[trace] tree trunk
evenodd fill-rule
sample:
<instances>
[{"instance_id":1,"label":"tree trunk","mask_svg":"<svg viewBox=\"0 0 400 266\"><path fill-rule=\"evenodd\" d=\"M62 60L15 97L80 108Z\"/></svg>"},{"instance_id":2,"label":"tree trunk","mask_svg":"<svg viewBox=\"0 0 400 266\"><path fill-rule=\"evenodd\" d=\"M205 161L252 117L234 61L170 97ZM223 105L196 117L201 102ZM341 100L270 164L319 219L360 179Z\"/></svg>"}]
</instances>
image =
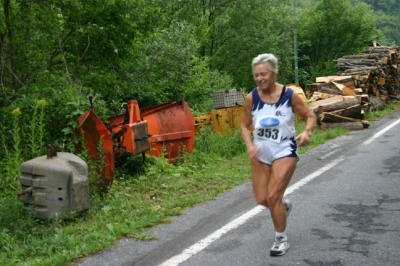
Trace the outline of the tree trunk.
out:
<instances>
[{"instance_id":1,"label":"tree trunk","mask_svg":"<svg viewBox=\"0 0 400 266\"><path fill-rule=\"evenodd\" d=\"M334 110L343 109L359 104L358 100L355 98L351 98L351 99L333 102L332 103L322 104L318 106L318 109L320 113L334 111ZM317 101L316 103L318 103Z\"/></svg>"},{"instance_id":2,"label":"tree trunk","mask_svg":"<svg viewBox=\"0 0 400 266\"><path fill-rule=\"evenodd\" d=\"M327 87L322 87L320 90L321 93L325 93L335 95L341 95L341 91L335 88Z\"/></svg>"},{"instance_id":3,"label":"tree trunk","mask_svg":"<svg viewBox=\"0 0 400 266\"><path fill-rule=\"evenodd\" d=\"M358 119L364 119L365 114L363 110L362 109L361 104L359 104L343 109L341 109L330 112L331 114L336 115Z\"/></svg>"},{"instance_id":4,"label":"tree trunk","mask_svg":"<svg viewBox=\"0 0 400 266\"><path fill-rule=\"evenodd\" d=\"M349 130L350 131L363 130L364 127L362 123L360 122L353 122L335 123L330 123L322 122L321 125L321 127L325 130L337 128L344 128Z\"/></svg>"},{"instance_id":5,"label":"tree trunk","mask_svg":"<svg viewBox=\"0 0 400 266\"><path fill-rule=\"evenodd\" d=\"M373 96L369 98L369 100L372 106L371 105L372 111L379 110L383 110L385 107L385 103L378 97L373 97Z\"/></svg>"},{"instance_id":6,"label":"tree trunk","mask_svg":"<svg viewBox=\"0 0 400 266\"><path fill-rule=\"evenodd\" d=\"M18 91L19 86L17 78L17 69L14 51L14 29L12 23L12 18L11 1L9 0L5 0L3 5L4 11L5 24L6 26L5 32L7 33L8 43L8 48L6 52L8 54L9 60L9 69L11 76L11 87L14 91ZM5 52L2 49L1 52Z\"/></svg>"}]
</instances>

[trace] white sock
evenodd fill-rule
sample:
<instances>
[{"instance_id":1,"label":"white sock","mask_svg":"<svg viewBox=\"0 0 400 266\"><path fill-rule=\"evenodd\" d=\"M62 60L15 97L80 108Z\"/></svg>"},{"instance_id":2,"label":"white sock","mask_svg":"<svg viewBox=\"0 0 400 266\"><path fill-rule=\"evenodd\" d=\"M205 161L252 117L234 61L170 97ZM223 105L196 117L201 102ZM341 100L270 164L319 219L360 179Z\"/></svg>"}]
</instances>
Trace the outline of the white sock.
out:
<instances>
[{"instance_id":1,"label":"white sock","mask_svg":"<svg viewBox=\"0 0 400 266\"><path fill-rule=\"evenodd\" d=\"M286 229L284 232L279 232L275 231L275 237L287 237L286 233Z\"/></svg>"}]
</instances>

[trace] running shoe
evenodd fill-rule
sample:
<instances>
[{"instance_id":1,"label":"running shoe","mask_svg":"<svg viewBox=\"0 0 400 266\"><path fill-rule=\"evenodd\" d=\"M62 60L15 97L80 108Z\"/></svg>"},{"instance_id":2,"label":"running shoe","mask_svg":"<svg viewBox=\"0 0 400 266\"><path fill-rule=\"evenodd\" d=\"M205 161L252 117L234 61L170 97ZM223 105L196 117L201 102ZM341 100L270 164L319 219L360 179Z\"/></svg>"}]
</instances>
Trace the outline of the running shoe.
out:
<instances>
[{"instance_id":1,"label":"running shoe","mask_svg":"<svg viewBox=\"0 0 400 266\"><path fill-rule=\"evenodd\" d=\"M287 251L289 249L290 245L288 241L287 237L281 237L281 236L275 238L275 241L270 251L270 255L273 256L280 256L284 255Z\"/></svg>"},{"instance_id":2,"label":"running shoe","mask_svg":"<svg viewBox=\"0 0 400 266\"><path fill-rule=\"evenodd\" d=\"M288 217L290 213L292 208L292 204L290 200L286 199L284 199L283 202L284 205L286 210L286 216Z\"/></svg>"}]
</instances>

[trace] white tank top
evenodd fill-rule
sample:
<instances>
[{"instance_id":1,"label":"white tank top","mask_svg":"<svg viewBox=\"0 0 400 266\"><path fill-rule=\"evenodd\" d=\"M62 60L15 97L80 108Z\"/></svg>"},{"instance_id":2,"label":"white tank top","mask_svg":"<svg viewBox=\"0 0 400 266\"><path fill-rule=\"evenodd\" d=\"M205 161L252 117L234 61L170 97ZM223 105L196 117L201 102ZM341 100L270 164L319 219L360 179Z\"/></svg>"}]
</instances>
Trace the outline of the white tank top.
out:
<instances>
[{"instance_id":1,"label":"white tank top","mask_svg":"<svg viewBox=\"0 0 400 266\"><path fill-rule=\"evenodd\" d=\"M293 90L289 88L286 91L286 85L283 88L282 94L278 102L271 104L264 103L260 98L258 94L257 88L254 88L252 92L252 108L251 112L253 119L253 127L254 125L253 136L255 141L270 141L275 143L279 143L283 140L293 139L295 136L295 130L294 123L295 115L292 108L292 100Z\"/></svg>"}]
</instances>

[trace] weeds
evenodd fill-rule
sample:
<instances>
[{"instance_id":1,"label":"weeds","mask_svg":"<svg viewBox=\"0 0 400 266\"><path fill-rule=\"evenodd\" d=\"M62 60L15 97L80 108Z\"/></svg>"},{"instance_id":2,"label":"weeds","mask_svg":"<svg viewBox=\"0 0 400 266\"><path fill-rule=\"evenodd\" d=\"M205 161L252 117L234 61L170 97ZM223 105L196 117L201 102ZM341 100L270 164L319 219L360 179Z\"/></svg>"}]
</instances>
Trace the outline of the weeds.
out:
<instances>
[{"instance_id":1,"label":"weeds","mask_svg":"<svg viewBox=\"0 0 400 266\"><path fill-rule=\"evenodd\" d=\"M20 172L19 168L21 163L23 162L22 141L21 132L21 128L19 122L22 114L19 108L17 108L12 111L11 115L12 123L12 128L10 131L12 140L11 147L7 146L6 141L5 143L6 137L2 135L2 143L5 155L3 161L3 168L4 178L0 179L1 183L1 188L3 192L8 192L12 190L16 190L19 186L18 179Z\"/></svg>"},{"instance_id":2,"label":"weeds","mask_svg":"<svg viewBox=\"0 0 400 266\"><path fill-rule=\"evenodd\" d=\"M230 158L238 155L245 152L245 146L242 140L240 130L232 130L226 134L222 134L214 133L210 127L201 127L199 131L196 136L196 147L195 152L198 152L202 154L211 154L222 157L226 158Z\"/></svg>"},{"instance_id":3,"label":"weeds","mask_svg":"<svg viewBox=\"0 0 400 266\"><path fill-rule=\"evenodd\" d=\"M25 114L30 122L27 128L23 126L23 114L19 108L15 108L11 113L11 129L7 130L3 130L0 132L10 132L11 139L11 143L6 143L6 136L1 136L2 144L2 150L0 153L4 153L4 157L1 163L3 173L3 177L0 181L0 189L5 193L19 189L19 178L20 172L19 168L23 161L31 158L40 156L45 151L44 136L44 131L45 127L44 122L44 111L46 104L46 100L39 100L32 104L33 110L33 114Z\"/></svg>"},{"instance_id":4,"label":"weeds","mask_svg":"<svg viewBox=\"0 0 400 266\"><path fill-rule=\"evenodd\" d=\"M38 100L33 105L33 113L28 126L27 137L28 135L28 145L30 152L30 157L37 157L43 155L45 152L45 148L46 144L44 142L44 127L45 129L44 120L44 109L47 104L45 100Z\"/></svg>"}]
</instances>

